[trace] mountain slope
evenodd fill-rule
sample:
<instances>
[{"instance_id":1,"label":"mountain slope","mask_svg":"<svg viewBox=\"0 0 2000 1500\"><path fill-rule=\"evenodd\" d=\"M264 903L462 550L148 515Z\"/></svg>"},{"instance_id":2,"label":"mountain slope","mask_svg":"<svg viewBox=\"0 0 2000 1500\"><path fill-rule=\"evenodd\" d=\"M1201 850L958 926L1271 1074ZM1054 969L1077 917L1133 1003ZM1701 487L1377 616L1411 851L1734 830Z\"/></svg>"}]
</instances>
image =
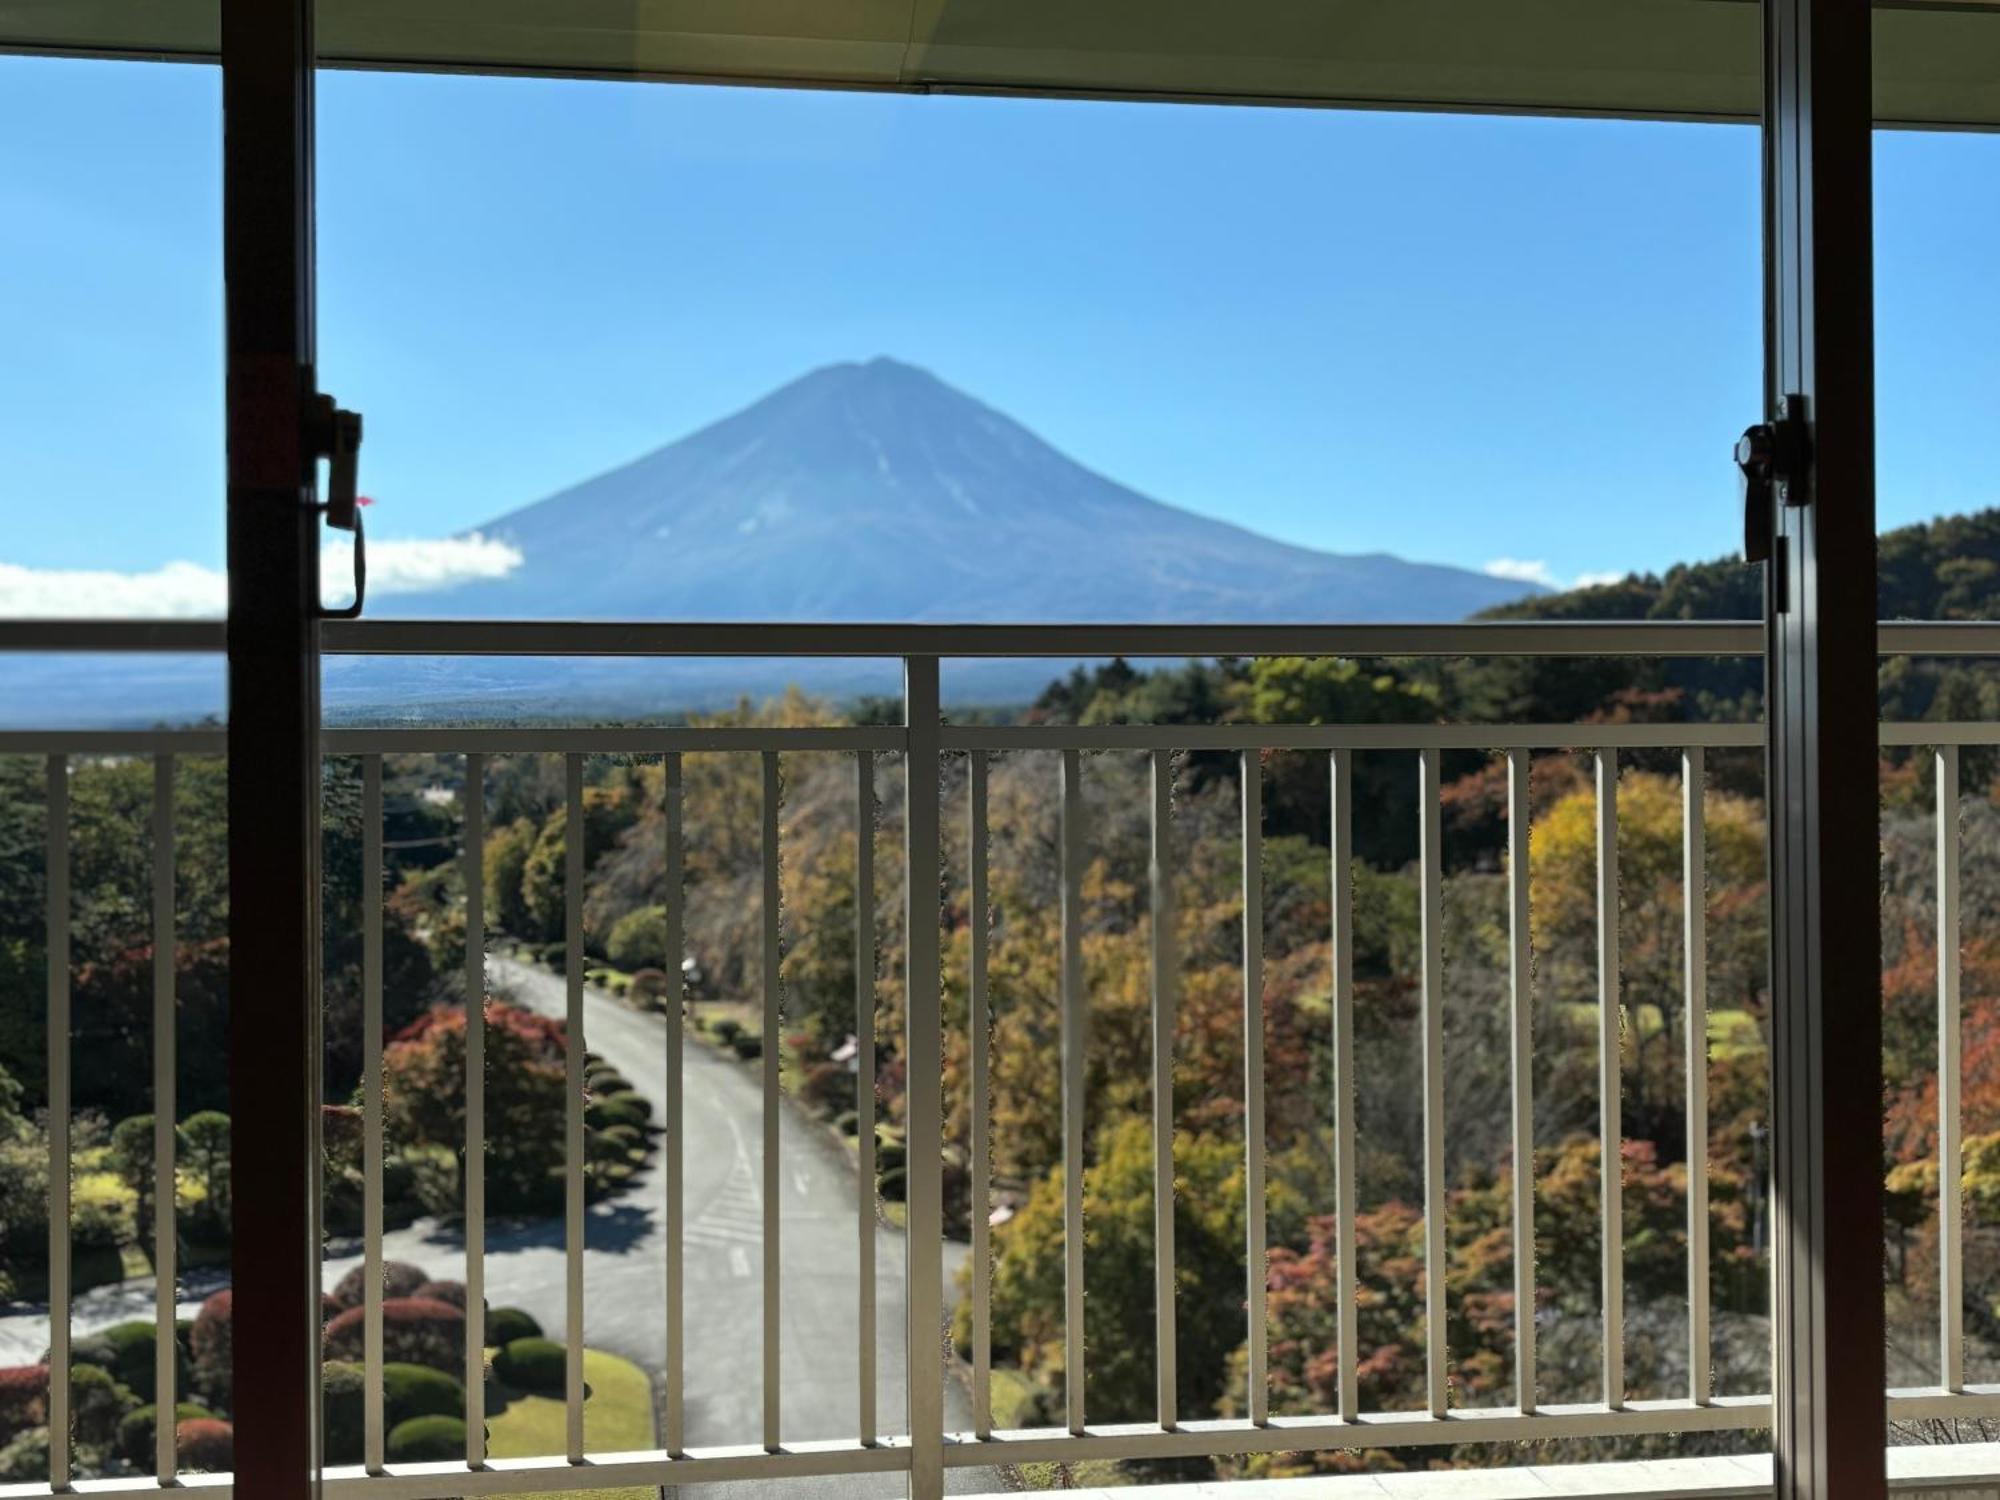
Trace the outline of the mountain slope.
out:
<instances>
[{"instance_id":1,"label":"mountain slope","mask_svg":"<svg viewBox=\"0 0 2000 1500\"><path fill-rule=\"evenodd\" d=\"M521 549L525 562L506 579L383 602L401 616L851 620L1080 621L1453 620L1523 596L1528 586L1461 569L1412 563L1384 554L1341 556L1293 546L1157 502L1078 465L1014 421L907 364L881 359L820 369L686 438L478 528Z\"/></svg>"}]
</instances>

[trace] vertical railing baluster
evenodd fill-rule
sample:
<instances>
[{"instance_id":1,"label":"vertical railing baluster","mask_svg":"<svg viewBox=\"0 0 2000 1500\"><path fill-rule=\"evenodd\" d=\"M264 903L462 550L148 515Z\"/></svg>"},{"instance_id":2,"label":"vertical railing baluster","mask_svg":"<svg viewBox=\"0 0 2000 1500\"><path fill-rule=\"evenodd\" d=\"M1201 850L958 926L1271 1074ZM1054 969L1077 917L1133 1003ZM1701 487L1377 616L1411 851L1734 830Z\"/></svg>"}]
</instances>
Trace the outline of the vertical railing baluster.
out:
<instances>
[{"instance_id":1,"label":"vertical railing baluster","mask_svg":"<svg viewBox=\"0 0 2000 1500\"><path fill-rule=\"evenodd\" d=\"M1936 748L1937 892L1937 942L1939 983L1938 1032L1939 1252L1941 1382L1946 1390L1956 1392L1964 1388L1964 1276L1961 1149L1962 1023L1960 924L1961 871L1960 788L1960 750L1955 744Z\"/></svg>"},{"instance_id":2,"label":"vertical railing baluster","mask_svg":"<svg viewBox=\"0 0 2000 1500\"><path fill-rule=\"evenodd\" d=\"M877 945L874 868L876 813L873 752L862 750L856 756L855 995L857 1188L858 1250L858 1433L863 1446L877 1441L876 1167L875 1152L877 1066L876 1032Z\"/></svg>"},{"instance_id":3,"label":"vertical railing baluster","mask_svg":"<svg viewBox=\"0 0 2000 1500\"><path fill-rule=\"evenodd\" d=\"M1433 748L1419 752L1420 803L1421 963L1424 1114L1424 1239L1427 1397L1430 1414L1443 1417L1449 1405L1444 1162L1444 1136L1441 775L1440 752Z\"/></svg>"},{"instance_id":4,"label":"vertical railing baluster","mask_svg":"<svg viewBox=\"0 0 2000 1500\"><path fill-rule=\"evenodd\" d=\"M586 1220L584 1109L586 1040L584 997L583 904L585 877L585 810L583 790L584 756L578 752L565 755L565 893L566 1067L567 1108L565 1126L565 1375L567 1457L571 1463L582 1463L584 1452L584 1263Z\"/></svg>"},{"instance_id":5,"label":"vertical railing baluster","mask_svg":"<svg viewBox=\"0 0 2000 1500\"><path fill-rule=\"evenodd\" d=\"M45 850L49 1171L48 1280L50 1317L48 1415L50 1486L54 1489L66 1488L72 1479L70 1364L72 1297L71 1270L71 1039L69 782L66 756L57 754L47 757Z\"/></svg>"},{"instance_id":6,"label":"vertical railing baluster","mask_svg":"<svg viewBox=\"0 0 2000 1500\"><path fill-rule=\"evenodd\" d=\"M152 847L153 1033L155 1352L155 1399L158 1410L172 1411L178 1400L176 1311L177 1267L176 1115L177 1105L174 758L163 752L153 759ZM156 1423L155 1475L164 1483L171 1480L178 1467L172 1423Z\"/></svg>"},{"instance_id":7,"label":"vertical railing baluster","mask_svg":"<svg viewBox=\"0 0 2000 1500\"><path fill-rule=\"evenodd\" d=\"M1515 1350L1515 1385L1518 1407L1525 1415L1537 1407L1536 1342L1535 1156L1534 1152L1532 941L1530 924L1531 752L1515 749L1507 753L1508 787L1507 871L1511 1056L1511 1144Z\"/></svg>"},{"instance_id":8,"label":"vertical railing baluster","mask_svg":"<svg viewBox=\"0 0 2000 1500\"><path fill-rule=\"evenodd\" d=\"M1330 757L1330 864L1333 1062L1332 1073L1336 1187L1336 1341L1338 1354L1337 1397L1340 1419L1351 1423L1358 1419L1358 1315L1356 1266L1357 1162L1358 1128L1355 1107L1352 869L1352 751L1337 747Z\"/></svg>"},{"instance_id":9,"label":"vertical railing baluster","mask_svg":"<svg viewBox=\"0 0 2000 1500\"><path fill-rule=\"evenodd\" d=\"M1156 749L1151 756L1151 833L1149 871L1151 934L1151 1014L1155 1264L1156 1422L1165 1431L1177 1425L1177 1372L1174 1129L1175 1119L1173 1077L1178 1005L1178 958L1176 950L1172 810L1173 772L1171 752Z\"/></svg>"},{"instance_id":10,"label":"vertical railing baluster","mask_svg":"<svg viewBox=\"0 0 2000 1500\"><path fill-rule=\"evenodd\" d=\"M380 1473L385 1465L385 1428L383 1293L384 1176L383 973L383 809L382 762L379 753L362 757L362 843L361 900L363 942L362 965L363 1094L364 1464L369 1473Z\"/></svg>"},{"instance_id":11,"label":"vertical railing baluster","mask_svg":"<svg viewBox=\"0 0 2000 1500\"><path fill-rule=\"evenodd\" d=\"M989 934L987 751L974 749L968 756L968 915L969 929L968 1013L971 1186L972 1405L975 1436L991 1436L991 1165L990 1024L987 971Z\"/></svg>"},{"instance_id":12,"label":"vertical railing baluster","mask_svg":"<svg viewBox=\"0 0 2000 1500\"><path fill-rule=\"evenodd\" d=\"M944 1490L943 1237L941 1189L942 1129L939 877L941 856L939 776L940 728L938 661L934 656L905 658L905 714L906 732L905 819L907 1226L907 1394L910 1450L909 1500L940 1500Z\"/></svg>"},{"instance_id":13,"label":"vertical railing baluster","mask_svg":"<svg viewBox=\"0 0 2000 1500\"><path fill-rule=\"evenodd\" d=\"M1707 932L1706 924L1705 751L1698 746L1683 751L1683 874L1685 995L1686 1147L1688 1186L1688 1280L1690 1305L1689 1398L1697 1404L1707 1404L1711 1398L1710 1249L1708 1170Z\"/></svg>"},{"instance_id":14,"label":"vertical railing baluster","mask_svg":"<svg viewBox=\"0 0 2000 1500\"><path fill-rule=\"evenodd\" d=\"M1262 776L1260 753L1248 750L1241 755L1242 871L1243 926L1242 940L1245 1113L1245 1223L1247 1403L1250 1420L1259 1426L1268 1421L1269 1394L1266 1301L1267 1268L1265 1098L1263 1015Z\"/></svg>"},{"instance_id":15,"label":"vertical railing baluster","mask_svg":"<svg viewBox=\"0 0 2000 1500\"><path fill-rule=\"evenodd\" d=\"M463 1178L466 1268L464 1379L469 1411L480 1409L485 1385L485 1322L484 1255L486 1219L486 1075L484 857L484 755L476 752L466 754L464 769L463 881L466 893L464 980L466 1117ZM466 1422L465 1455L468 1466L479 1467L485 1460L485 1422Z\"/></svg>"},{"instance_id":16,"label":"vertical railing baluster","mask_svg":"<svg viewBox=\"0 0 2000 1500\"><path fill-rule=\"evenodd\" d=\"M664 1102L667 1236L665 1276L666 1324L666 1444L669 1455L679 1457L685 1452L684 1171L684 1034L685 992L683 784L681 754L668 751L663 763L663 792L665 832L665 938L663 958L666 975L666 1097Z\"/></svg>"},{"instance_id":17,"label":"vertical railing baluster","mask_svg":"<svg viewBox=\"0 0 2000 1500\"><path fill-rule=\"evenodd\" d=\"M1084 1166L1087 1011L1081 949L1081 889L1085 858L1080 753L1074 748L1061 752L1060 944L1061 1074L1064 1193L1064 1381L1066 1422L1071 1433L1081 1434L1085 1427L1084 1218Z\"/></svg>"},{"instance_id":18,"label":"vertical railing baluster","mask_svg":"<svg viewBox=\"0 0 2000 1500\"><path fill-rule=\"evenodd\" d=\"M781 1246L780 1105L781 1007L780 880L780 765L777 751L761 753L761 1022L763 1042L760 1057L762 1105L762 1366L763 1446L775 1452L781 1443Z\"/></svg>"},{"instance_id":19,"label":"vertical railing baluster","mask_svg":"<svg viewBox=\"0 0 2000 1500\"><path fill-rule=\"evenodd\" d=\"M1622 1189L1621 976L1617 831L1618 763L1615 749L1603 748L1595 756L1597 871L1597 938L1599 958L1599 1028L1603 1333L1602 1366L1605 1405L1615 1410L1624 1406Z\"/></svg>"}]
</instances>

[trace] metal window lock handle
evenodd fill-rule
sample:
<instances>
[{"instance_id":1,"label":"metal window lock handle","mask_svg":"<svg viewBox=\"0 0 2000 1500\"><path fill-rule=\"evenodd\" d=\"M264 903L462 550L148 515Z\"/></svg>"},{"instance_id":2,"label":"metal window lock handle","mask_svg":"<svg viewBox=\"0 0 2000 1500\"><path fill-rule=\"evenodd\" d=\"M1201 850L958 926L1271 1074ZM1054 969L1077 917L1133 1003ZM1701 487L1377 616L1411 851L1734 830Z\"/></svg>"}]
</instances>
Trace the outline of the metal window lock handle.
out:
<instances>
[{"instance_id":1,"label":"metal window lock handle","mask_svg":"<svg viewBox=\"0 0 2000 1500\"><path fill-rule=\"evenodd\" d=\"M1775 419L1748 427L1736 445L1733 456L1742 476L1744 512L1744 554L1747 562L1765 562L1773 556L1776 527L1775 504L1804 505L1812 498L1809 477L1812 456L1804 397L1793 395L1780 401Z\"/></svg>"},{"instance_id":2,"label":"metal window lock handle","mask_svg":"<svg viewBox=\"0 0 2000 1500\"><path fill-rule=\"evenodd\" d=\"M366 587L365 535L358 492L358 453L364 429L361 414L338 407L333 397L322 393L311 397L308 415L308 434L314 453L328 461L327 496L320 506L329 526L354 534L354 599L351 605L338 609L321 609L324 618L358 618L362 611Z\"/></svg>"}]
</instances>

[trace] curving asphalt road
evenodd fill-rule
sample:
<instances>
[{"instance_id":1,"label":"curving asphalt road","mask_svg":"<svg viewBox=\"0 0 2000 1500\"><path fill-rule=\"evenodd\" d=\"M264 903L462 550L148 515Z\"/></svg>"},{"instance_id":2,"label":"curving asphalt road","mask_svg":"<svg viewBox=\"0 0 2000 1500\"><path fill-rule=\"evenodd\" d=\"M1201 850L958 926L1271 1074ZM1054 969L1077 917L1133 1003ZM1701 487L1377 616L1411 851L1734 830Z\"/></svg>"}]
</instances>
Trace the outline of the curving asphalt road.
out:
<instances>
[{"instance_id":1,"label":"curving asphalt road","mask_svg":"<svg viewBox=\"0 0 2000 1500\"><path fill-rule=\"evenodd\" d=\"M761 1330L762 1285L761 1094L757 1072L692 1042L684 1048L686 1417L690 1445L757 1443L762 1431ZM787 1103L781 1105L780 1306L781 1435L785 1442L850 1437L856 1432L858 1398L859 1189L851 1161L822 1128ZM585 1339L659 1372L664 1366L666 1237L663 1172L656 1163L627 1195L591 1206L585 1235ZM489 1223L485 1267L489 1304L523 1307L557 1340L565 1334L566 1302L562 1223ZM659 1106L666 1094L666 1022L593 987L585 993L585 1041ZM905 1400L905 1239L892 1225L875 1224L877 1411L882 1434L901 1432ZM423 1221L385 1236L384 1253L452 1279L463 1274L463 1238L457 1227ZM494 989L543 1014L564 1014L567 994L561 977L497 956L488 965ZM151 1280L137 1280L87 1293L76 1302L72 1324L78 1334L151 1311ZM18 1308L0 1319L0 1364L32 1361L47 1345L48 1319L41 1310ZM813 1480L815 1500L873 1500L905 1493L900 1474ZM966 1469L947 1473L948 1488L958 1494L1005 1489L996 1470ZM324 1266L327 1286L360 1260L358 1244L335 1245ZM961 1389L947 1383L947 1426L967 1430L972 1417ZM223 1276L182 1280L187 1316ZM768 1486L740 1484L688 1487L740 1496ZM962 1247L947 1246L946 1287L953 1286Z\"/></svg>"}]
</instances>

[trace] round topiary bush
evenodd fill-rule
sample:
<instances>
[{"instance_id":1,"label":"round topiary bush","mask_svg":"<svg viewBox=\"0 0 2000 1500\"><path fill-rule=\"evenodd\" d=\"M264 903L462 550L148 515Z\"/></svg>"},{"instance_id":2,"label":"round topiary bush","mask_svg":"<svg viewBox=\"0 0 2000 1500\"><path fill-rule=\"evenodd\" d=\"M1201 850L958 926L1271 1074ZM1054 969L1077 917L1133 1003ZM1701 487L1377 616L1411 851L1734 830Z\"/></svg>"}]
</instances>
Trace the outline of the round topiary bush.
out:
<instances>
[{"instance_id":1,"label":"round topiary bush","mask_svg":"<svg viewBox=\"0 0 2000 1500\"><path fill-rule=\"evenodd\" d=\"M725 1045L731 1044L742 1031L741 1024L732 1018L725 1016L715 1020L710 1028L714 1036Z\"/></svg>"},{"instance_id":2,"label":"round topiary bush","mask_svg":"<svg viewBox=\"0 0 2000 1500\"><path fill-rule=\"evenodd\" d=\"M464 1283L459 1281L440 1280L427 1282L413 1290L409 1295L419 1298L427 1298L447 1303L462 1310L467 1306L467 1292Z\"/></svg>"},{"instance_id":3,"label":"round topiary bush","mask_svg":"<svg viewBox=\"0 0 2000 1500\"><path fill-rule=\"evenodd\" d=\"M439 1370L408 1363L385 1363L383 1370L384 1406L386 1419L393 1425L419 1417L440 1415L462 1417L466 1414L466 1392L458 1380Z\"/></svg>"},{"instance_id":4,"label":"round topiary bush","mask_svg":"<svg viewBox=\"0 0 2000 1500\"><path fill-rule=\"evenodd\" d=\"M904 1202L907 1194L907 1176L905 1167L897 1166L884 1171L878 1176L878 1192L882 1199L889 1202Z\"/></svg>"},{"instance_id":5,"label":"round topiary bush","mask_svg":"<svg viewBox=\"0 0 2000 1500\"><path fill-rule=\"evenodd\" d=\"M852 1137L858 1136L859 1128L859 1116L854 1110L846 1110L837 1115L834 1121L835 1130L843 1136Z\"/></svg>"},{"instance_id":6,"label":"round topiary bush","mask_svg":"<svg viewBox=\"0 0 2000 1500\"><path fill-rule=\"evenodd\" d=\"M729 1041L731 1048L740 1060L749 1061L761 1057L763 1046L761 1037L755 1034L739 1033Z\"/></svg>"},{"instance_id":7,"label":"round topiary bush","mask_svg":"<svg viewBox=\"0 0 2000 1500\"><path fill-rule=\"evenodd\" d=\"M622 1074L608 1067L591 1075L587 1080L589 1091L595 1097L604 1098L633 1092L633 1086Z\"/></svg>"},{"instance_id":8,"label":"round topiary bush","mask_svg":"<svg viewBox=\"0 0 2000 1500\"><path fill-rule=\"evenodd\" d=\"M233 1468L233 1427L229 1422L213 1418L201 1418L179 1421L175 1431L175 1449L181 1470L199 1472L227 1472Z\"/></svg>"},{"instance_id":9,"label":"round topiary bush","mask_svg":"<svg viewBox=\"0 0 2000 1500\"><path fill-rule=\"evenodd\" d=\"M418 1289L431 1280L429 1273L419 1266L401 1261L385 1261L382 1267L382 1294L385 1300L418 1295ZM362 1307L366 1296L366 1263L353 1268L340 1279L331 1295L342 1309Z\"/></svg>"},{"instance_id":10,"label":"round topiary bush","mask_svg":"<svg viewBox=\"0 0 2000 1500\"><path fill-rule=\"evenodd\" d=\"M384 1358L388 1361L417 1364L451 1373L462 1367L465 1319L462 1310L431 1298L401 1297L382 1302ZM363 1359L366 1324L366 1307L349 1308L325 1326L324 1349L326 1358L356 1361Z\"/></svg>"},{"instance_id":11,"label":"round topiary bush","mask_svg":"<svg viewBox=\"0 0 2000 1500\"><path fill-rule=\"evenodd\" d=\"M155 1429L158 1413L157 1406L148 1404L131 1411L117 1424L116 1449L119 1456L136 1467L150 1472L154 1461ZM177 1431L180 1423L215 1418L215 1413L195 1403L185 1402L174 1407L174 1418Z\"/></svg>"},{"instance_id":12,"label":"round topiary bush","mask_svg":"<svg viewBox=\"0 0 2000 1500\"><path fill-rule=\"evenodd\" d=\"M329 1464L348 1464L360 1462L364 1459L365 1421L365 1371L361 1365L344 1361L328 1361L322 1368L325 1458Z\"/></svg>"},{"instance_id":13,"label":"round topiary bush","mask_svg":"<svg viewBox=\"0 0 2000 1500\"><path fill-rule=\"evenodd\" d=\"M563 1394L566 1390L566 1354L563 1346L545 1338L525 1337L506 1344L494 1361L494 1371L501 1380L521 1391L538 1394Z\"/></svg>"},{"instance_id":14,"label":"round topiary bush","mask_svg":"<svg viewBox=\"0 0 2000 1500\"><path fill-rule=\"evenodd\" d=\"M543 1333L542 1327L534 1317L519 1308L501 1307L490 1311L486 1317L485 1336L488 1346L503 1349L518 1340L540 1338Z\"/></svg>"},{"instance_id":15,"label":"round topiary bush","mask_svg":"<svg viewBox=\"0 0 2000 1500\"><path fill-rule=\"evenodd\" d=\"M466 1441L466 1426L463 1420L452 1416L433 1415L414 1418L396 1425L387 1435L386 1456L390 1462L444 1461L463 1458Z\"/></svg>"}]
</instances>

